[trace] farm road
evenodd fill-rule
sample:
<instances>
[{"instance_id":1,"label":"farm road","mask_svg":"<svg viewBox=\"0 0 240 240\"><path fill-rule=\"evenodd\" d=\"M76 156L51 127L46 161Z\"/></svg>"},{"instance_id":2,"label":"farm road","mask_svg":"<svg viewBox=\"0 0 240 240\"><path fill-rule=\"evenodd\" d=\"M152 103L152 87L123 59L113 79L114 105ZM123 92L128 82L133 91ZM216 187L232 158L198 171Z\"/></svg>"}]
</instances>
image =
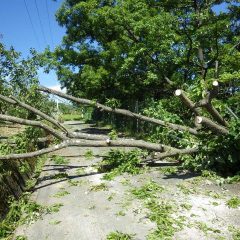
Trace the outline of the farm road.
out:
<instances>
[{"instance_id":1,"label":"farm road","mask_svg":"<svg viewBox=\"0 0 240 240\"><path fill-rule=\"evenodd\" d=\"M228 229L240 229L240 209L229 208L225 203L233 196L240 196L240 184L219 186L213 181L204 179L200 180L188 173L182 173L166 175L162 170L169 163L163 163L149 169L138 175L133 176L125 174L117 177L111 181L102 180L103 173L98 173L95 166L109 150L109 148L98 148L70 147L54 153L69 160L67 164L59 165L49 159L46 163L31 198L43 206L50 206L54 204L62 204L58 212L45 215L40 219L27 226L22 226L18 228L15 235L24 235L29 240L104 240L109 233L117 231L134 235L133 239L138 240L147 239L147 235L158 227L156 223L149 220L148 211L142 202L131 195L130 190L134 187L143 185L148 181L153 180L165 188L161 198L174 205L178 206L178 211L174 213L174 219L182 216L184 220L183 229L175 233L173 239L195 239L233 239L234 232ZM108 129L98 129L91 125L78 122L67 122L66 126L74 130L98 134L107 134ZM91 155L89 150L93 151L93 158Z\"/></svg>"}]
</instances>

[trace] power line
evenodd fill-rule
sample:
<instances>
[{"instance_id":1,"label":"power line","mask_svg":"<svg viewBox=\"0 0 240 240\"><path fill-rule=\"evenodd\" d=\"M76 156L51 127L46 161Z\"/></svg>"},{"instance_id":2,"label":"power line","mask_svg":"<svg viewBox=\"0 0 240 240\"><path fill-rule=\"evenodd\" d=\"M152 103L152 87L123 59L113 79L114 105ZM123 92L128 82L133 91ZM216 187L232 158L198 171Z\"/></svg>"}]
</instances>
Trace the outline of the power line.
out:
<instances>
[{"instance_id":1,"label":"power line","mask_svg":"<svg viewBox=\"0 0 240 240\"><path fill-rule=\"evenodd\" d=\"M53 47L54 47L53 40L52 27L51 29L50 18L49 12L48 1L50 0L45 0L47 12L48 18L48 22L50 33L51 40L52 46Z\"/></svg>"},{"instance_id":2,"label":"power line","mask_svg":"<svg viewBox=\"0 0 240 240\"><path fill-rule=\"evenodd\" d=\"M41 19L40 14L37 3L37 1L35 0L35 4L37 11L39 21L40 25L40 28L44 39L46 46L47 44L47 43L44 31L43 26Z\"/></svg>"},{"instance_id":3,"label":"power line","mask_svg":"<svg viewBox=\"0 0 240 240\"><path fill-rule=\"evenodd\" d=\"M40 42L37 34L34 27L31 16L29 10L27 6L26 0L24 0L25 7L27 12L28 16L32 29L33 33L35 37L39 48L40 48Z\"/></svg>"}]
</instances>

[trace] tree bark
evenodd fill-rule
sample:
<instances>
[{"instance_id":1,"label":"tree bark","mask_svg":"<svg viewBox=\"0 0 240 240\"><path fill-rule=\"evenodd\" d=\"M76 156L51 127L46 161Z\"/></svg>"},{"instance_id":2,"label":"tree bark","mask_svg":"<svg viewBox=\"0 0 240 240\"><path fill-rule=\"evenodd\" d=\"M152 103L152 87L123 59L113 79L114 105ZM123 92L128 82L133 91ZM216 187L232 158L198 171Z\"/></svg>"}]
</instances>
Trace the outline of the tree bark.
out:
<instances>
[{"instance_id":1,"label":"tree bark","mask_svg":"<svg viewBox=\"0 0 240 240\"><path fill-rule=\"evenodd\" d=\"M173 148L172 147L160 144L146 142L141 140L131 140L127 139L121 140L111 140L107 139L106 141L100 140L96 141L86 140L81 140L77 139L79 140L66 140L59 144L51 147L36 151L27 153L17 154L11 154L3 156L0 156L0 160L9 160L24 159L36 157L44 154L56 151L60 149L65 148L70 146L91 147L135 147L148 150L160 152L165 152L166 150L169 155L172 151L172 156L174 156L182 153L185 154L184 150ZM194 151L196 150L191 150Z\"/></svg>"},{"instance_id":2,"label":"tree bark","mask_svg":"<svg viewBox=\"0 0 240 240\"><path fill-rule=\"evenodd\" d=\"M193 128L180 125L171 123L157 119L152 118L138 114L132 112L128 110L116 108L112 108L96 102L87 99L77 98L61 92L44 87L40 86L37 90L42 91L48 93L53 94L66 99L82 104L92 106L97 108L103 111L114 113L122 115L141 120L142 121L148 122L166 127L179 131L186 131L191 133L192 134L196 135L198 134L197 130Z\"/></svg>"},{"instance_id":3,"label":"tree bark","mask_svg":"<svg viewBox=\"0 0 240 240\"><path fill-rule=\"evenodd\" d=\"M0 120L7 121L15 123L18 123L24 125L33 126L41 128L45 130L49 133L56 137L58 139L63 140L68 138L66 137L62 134L48 126L40 122L32 120L28 120L20 118L7 115L0 114Z\"/></svg>"},{"instance_id":4,"label":"tree bark","mask_svg":"<svg viewBox=\"0 0 240 240\"><path fill-rule=\"evenodd\" d=\"M202 124L209 128L210 129L214 132L218 134L226 135L229 134L229 131L225 128L224 127L219 125L215 123L209 119L205 117L201 116L197 116L196 119L197 123Z\"/></svg>"},{"instance_id":5,"label":"tree bark","mask_svg":"<svg viewBox=\"0 0 240 240\"><path fill-rule=\"evenodd\" d=\"M27 110L32 112L46 120L51 123L58 128L62 130L67 133L68 133L67 129L57 121L51 117L37 109L25 103L24 103L13 97L10 98L2 95L0 93L0 99L4 101L13 105L17 105Z\"/></svg>"}]
</instances>

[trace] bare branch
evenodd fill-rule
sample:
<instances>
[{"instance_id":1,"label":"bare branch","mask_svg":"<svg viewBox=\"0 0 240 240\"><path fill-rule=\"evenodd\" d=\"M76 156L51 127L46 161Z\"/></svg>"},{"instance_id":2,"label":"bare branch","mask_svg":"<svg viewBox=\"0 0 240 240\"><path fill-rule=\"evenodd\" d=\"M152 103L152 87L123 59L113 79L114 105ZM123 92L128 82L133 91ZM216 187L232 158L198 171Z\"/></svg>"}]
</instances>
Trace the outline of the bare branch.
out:
<instances>
[{"instance_id":1,"label":"bare branch","mask_svg":"<svg viewBox=\"0 0 240 240\"><path fill-rule=\"evenodd\" d=\"M185 154L191 154L196 153L198 152L198 148L190 148L188 149L178 149L174 150L161 153L156 153L155 156L157 159L154 161L159 160L169 157L173 157Z\"/></svg>"},{"instance_id":2,"label":"bare branch","mask_svg":"<svg viewBox=\"0 0 240 240\"><path fill-rule=\"evenodd\" d=\"M27 110L32 112L46 120L51 123L58 128L59 128L65 132L68 133L68 130L62 125L59 122L52 118L47 115L39 110L27 104L20 101L14 97L12 96L11 98L4 96L0 94L0 99L8 103L15 105L17 105L26 109Z\"/></svg>"},{"instance_id":3,"label":"bare branch","mask_svg":"<svg viewBox=\"0 0 240 240\"><path fill-rule=\"evenodd\" d=\"M219 84L218 81L213 81L212 86L213 86L212 90L208 92L205 98L201 100L197 103L196 102L195 107L204 107L209 113L213 118L215 120L220 124L226 127L228 126L228 124L221 115L214 107L211 102L214 97L216 97L216 96L218 92L218 88Z\"/></svg>"},{"instance_id":4,"label":"bare branch","mask_svg":"<svg viewBox=\"0 0 240 240\"><path fill-rule=\"evenodd\" d=\"M56 137L57 138L61 140L68 139L65 136L48 126L38 121L28 120L20 118L7 115L1 114L0 115L0 120L7 121L15 123L18 123L24 125L33 126L41 128L45 130L49 133Z\"/></svg>"},{"instance_id":5,"label":"bare branch","mask_svg":"<svg viewBox=\"0 0 240 240\"><path fill-rule=\"evenodd\" d=\"M32 152L19 154L18 154L0 155L0 160L12 160L25 159L37 157L42 155L56 151L60 149L65 148L69 145L68 144L67 142L63 142L63 143L47 148L40 150Z\"/></svg>"},{"instance_id":6,"label":"bare branch","mask_svg":"<svg viewBox=\"0 0 240 240\"><path fill-rule=\"evenodd\" d=\"M103 111L110 112L126 116L155 124L170 128L174 130L181 131L186 131L192 133L190 134L198 135L197 130L192 128L180 125L167 122L161 120L148 117L138 114L132 112L128 110L116 108L112 108L96 102L87 99L77 98L61 92L44 87L42 87L42 86L37 89L39 90L48 93L53 94L58 96L78 103L95 107L102 110Z\"/></svg>"},{"instance_id":7,"label":"bare branch","mask_svg":"<svg viewBox=\"0 0 240 240\"><path fill-rule=\"evenodd\" d=\"M175 96L178 96L185 105L197 115L200 115L200 113L199 109L196 108L194 103L187 97L183 90L177 89L175 92Z\"/></svg>"},{"instance_id":8,"label":"bare branch","mask_svg":"<svg viewBox=\"0 0 240 240\"><path fill-rule=\"evenodd\" d=\"M101 141L82 140L68 140L64 141L60 144L51 147L36 151L28 153L18 154L13 154L2 156L0 156L0 160L6 160L23 159L36 157L44 154L56 151L60 149L65 148L71 146L92 147L135 147L148 150L160 152L178 152L179 155L181 151L185 152L184 151L179 149L173 148L172 147L160 144L146 142L141 140L136 140L126 139L120 140L110 140L108 139L104 141L100 140Z\"/></svg>"},{"instance_id":9,"label":"bare branch","mask_svg":"<svg viewBox=\"0 0 240 240\"><path fill-rule=\"evenodd\" d=\"M223 134L225 135L229 133L229 131L225 128L215 123L209 119L205 117L199 116L198 117L197 115L196 120L198 124L203 124L214 132L218 134Z\"/></svg>"}]
</instances>

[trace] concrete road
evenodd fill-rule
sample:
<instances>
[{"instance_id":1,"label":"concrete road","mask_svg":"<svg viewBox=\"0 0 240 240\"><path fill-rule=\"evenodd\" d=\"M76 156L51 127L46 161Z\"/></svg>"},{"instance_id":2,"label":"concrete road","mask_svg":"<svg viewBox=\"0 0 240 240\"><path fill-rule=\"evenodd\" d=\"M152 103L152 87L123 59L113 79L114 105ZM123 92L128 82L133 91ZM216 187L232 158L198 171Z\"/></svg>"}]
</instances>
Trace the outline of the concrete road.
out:
<instances>
[{"instance_id":1,"label":"concrete road","mask_svg":"<svg viewBox=\"0 0 240 240\"><path fill-rule=\"evenodd\" d=\"M240 227L240 208L230 209L226 204L227 200L234 196L239 196L239 184L229 185L222 187L213 182L208 180L194 181L195 177L187 173L180 173L176 175L169 176L162 173L161 169L164 164L161 164L157 167L153 167L141 174L135 176L127 175L119 176L111 181L102 180L103 174L97 172L95 166L109 150L108 148L94 148L71 147L53 153L64 157L69 160L69 164L61 165L56 164L52 161L48 160L44 167L32 197L36 202L45 206L50 206L54 204L63 204L58 212L45 215L40 219L28 226L22 226L17 229L16 235L24 235L30 240L104 240L109 233L113 231L119 231L125 233L134 234L134 239L142 240L147 239L147 235L156 228L156 223L149 220L147 216L147 210L142 202L131 196L130 189L134 186L138 186L142 185L151 179L164 186L165 190L162 197L169 202L179 206L179 211L175 213L175 217L183 216L186 218L185 223L181 231L175 233L173 239L232 239L232 233L229 229L229 226ZM92 126L78 122L68 122L67 126L73 130L98 134L107 134L108 129L99 129ZM93 157L89 158L86 152L90 150L93 152ZM187 209L181 206L185 205L192 206ZM209 227L204 229L204 224ZM189 189L192 191L183 191Z\"/></svg>"}]
</instances>

